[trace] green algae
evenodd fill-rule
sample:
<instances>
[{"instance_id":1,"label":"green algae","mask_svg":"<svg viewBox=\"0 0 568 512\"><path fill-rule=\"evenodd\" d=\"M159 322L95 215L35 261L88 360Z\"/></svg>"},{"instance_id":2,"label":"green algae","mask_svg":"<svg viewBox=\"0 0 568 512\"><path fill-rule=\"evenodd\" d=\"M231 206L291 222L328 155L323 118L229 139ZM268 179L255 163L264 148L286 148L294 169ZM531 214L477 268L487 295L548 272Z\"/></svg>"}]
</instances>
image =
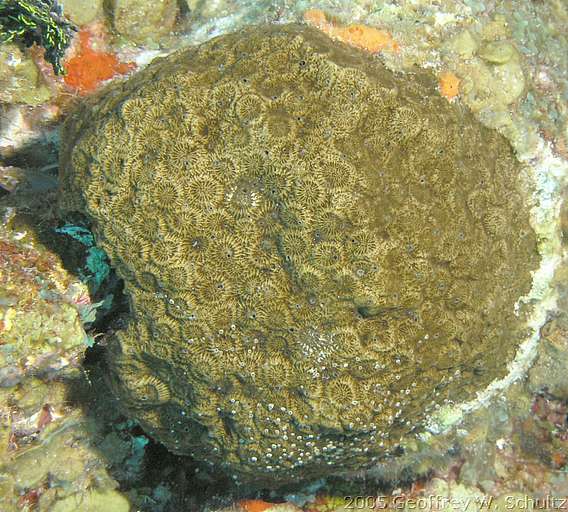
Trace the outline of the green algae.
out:
<instances>
[{"instance_id":1,"label":"green algae","mask_svg":"<svg viewBox=\"0 0 568 512\"><path fill-rule=\"evenodd\" d=\"M92 294L96 294L105 280L110 276L110 268L107 255L103 250L95 246L94 236L87 228L80 226L67 225L56 229L55 232L65 234L71 237L87 247L87 252L85 262L85 269L80 271L82 281L89 285ZM92 306L103 306L108 310L112 296L108 296L106 300L100 302ZM88 311L86 316L91 317L91 313Z\"/></svg>"},{"instance_id":2,"label":"green algae","mask_svg":"<svg viewBox=\"0 0 568 512\"><path fill-rule=\"evenodd\" d=\"M51 63L56 74L63 74L62 58L70 43L73 32L77 29L63 17L62 9L55 0L4 0L0 6L0 44L18 41L29 47L35 43L44 48L46 60Z\"/></svg>"}]
</instances>

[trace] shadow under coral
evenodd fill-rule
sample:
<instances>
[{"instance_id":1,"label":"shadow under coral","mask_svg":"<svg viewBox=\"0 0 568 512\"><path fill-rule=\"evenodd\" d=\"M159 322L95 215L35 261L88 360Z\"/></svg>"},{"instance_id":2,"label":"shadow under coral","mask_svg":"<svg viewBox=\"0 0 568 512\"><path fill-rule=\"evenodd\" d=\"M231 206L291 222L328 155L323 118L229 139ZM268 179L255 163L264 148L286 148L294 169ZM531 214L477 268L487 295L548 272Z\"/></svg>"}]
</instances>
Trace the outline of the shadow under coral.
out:
<instances>
[{"instance_id":1,"label":"shadow under coral","mask_svg":"<svg viewBox=\"0 0 568 512\"><path fill-rule=\"evenodd\" d=\"M196 510L199 504L222 491L225 495L228 483L225 478L206 474L191 459L170 454L163 446L146 436L138 425L121 414L106 382L105 373L105 340L123 324L128 311L128 304L122 292L122 282L112 270L96 287L85 270L89 247L65 233L60 227L68 224L88 230L88 225L79 217L60 219L57 215L57 166L55 153L40 141L31 143L4 161L5 169L17 169L17 178L11 187L1 187L0 208L4 214L4 231L23 236L22 242L59 258L62 267L68 274L69 282L87 279L89 294L87 306L78 304L88 340L82 361L78 361L78 372L36 372L23 378L37 379L44 386L49 386L51 382L62 381L66 387L65 408L75 425L79 423L81 443L94 453L100 465L134 506L142 510L179 510L180 506ZM23 489L20 500L31 500L41 492L31 489ZM34 442L38 448L36 456L41 457L41 435ZM107 302L107 307L95 307L110 296L112 300ZM45 424L57 421L49 417ZM13 259L11 265L18 265Z\"/></svg>"}]
</instances>

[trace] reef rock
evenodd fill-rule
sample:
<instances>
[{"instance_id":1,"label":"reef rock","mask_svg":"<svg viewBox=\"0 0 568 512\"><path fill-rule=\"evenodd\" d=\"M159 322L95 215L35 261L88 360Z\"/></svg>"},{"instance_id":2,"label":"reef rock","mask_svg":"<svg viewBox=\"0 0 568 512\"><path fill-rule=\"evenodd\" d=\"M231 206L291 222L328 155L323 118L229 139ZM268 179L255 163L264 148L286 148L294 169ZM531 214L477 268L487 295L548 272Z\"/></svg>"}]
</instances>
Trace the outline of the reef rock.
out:
<instances>
[{"instance_id":1,"label":"reef rock","mask_svg":"<svg viewBox=\"0 0 568 512\"><path fill-rule=\"evenodd\" d=\"M86 101L65 124L61 162L61 211L79 211L90 217L100 246L108 253L130 296L132 317L110 346L108 360L115 391L124 409L152 435L176 453L191 455L231 474L236 479L268 486L368 467L394 450L401 437L411 435L440 404L468 399L504 373L524 334L522 318L515 315L514 304L529 289L538 258L521 171L506 140L436 93L436 80L423 71L399 76L368 55L334 41L314 29L293 25L258 27L220 37L155 62L128 81L114 85Z\"/></svg>"}]
</instances>

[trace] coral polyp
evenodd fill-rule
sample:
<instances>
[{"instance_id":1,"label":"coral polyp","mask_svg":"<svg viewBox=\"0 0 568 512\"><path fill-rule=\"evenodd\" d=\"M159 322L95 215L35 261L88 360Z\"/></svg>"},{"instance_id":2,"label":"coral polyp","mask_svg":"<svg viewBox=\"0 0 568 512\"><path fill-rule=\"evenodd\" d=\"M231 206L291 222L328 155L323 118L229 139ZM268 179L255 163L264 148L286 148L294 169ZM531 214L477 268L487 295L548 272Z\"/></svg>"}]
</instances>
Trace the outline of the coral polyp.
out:
<instances>
[{"instance_id":1,"label":"coral polyp","mask_svg":"<svg viewBox=\"0 0 568 512\"><path fill-rule=\"evenodd\" d=\"M160 59L128 80L89 98L66 123L61 156L61 211L80 211L89 216L98 244L108 253L131 299L130 325L109 344L108 359L114 390L127 413L173 452L190 455L225 471L236 479L268 486L369 467L394 451L401 438L413 435L440 404L472 398L506 370L524 336L523 318L515 314L514 303L529 290L538 259L521 169L505 139L438 94L436 79L423 71L395 75L374 58L302 25L254 27Z\"/></svg>"}]
</instances>

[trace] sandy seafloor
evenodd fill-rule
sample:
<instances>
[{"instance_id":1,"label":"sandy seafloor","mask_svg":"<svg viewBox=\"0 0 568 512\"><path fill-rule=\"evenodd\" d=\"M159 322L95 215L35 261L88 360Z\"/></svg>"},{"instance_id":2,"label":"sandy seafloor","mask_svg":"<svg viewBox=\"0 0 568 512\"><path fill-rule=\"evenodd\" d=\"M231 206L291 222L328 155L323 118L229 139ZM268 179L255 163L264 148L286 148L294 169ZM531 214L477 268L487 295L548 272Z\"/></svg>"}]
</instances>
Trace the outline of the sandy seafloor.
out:
<instances>
[{"instance_id":1,"label":"sandy seafloor","mask_svg":"<svg viewBox=\"0 0 568 512\"><path fill-rule=\"evenodd\" d=\"M91 36L92 47L142 67L154 57L254 23L301 21L308 9L321 9L336 27L359 24L389 32L401 51L382 51L376 56L394 70L405 71L416 65L459 78L459 94L453 100L472 110L480 121L506 135L535 186L531 223L539 236L539 249L543 257L530 294L518 301L538 304L529 323L530 333L506 379L480 391L478 400L441 410L423 435L404 444L404 455L367 473L311 482L277 492L256 495L245 488L233 489L220 475L208 474L191 461L171 455L115 410L99 365L106 332L117 327L121 310L120 287L87 233L69 228L58 233L54 207L57 178L58 127L68 110L69 100L81 93L53 76L36 52L0 45L0 208L2 223L0 230L0 511L110 511L289 510L324 511L382 508L425 510L507 510L568 509L568 397L568 341L566 243L568 232L568 210L563 205L568 165L568 4L565 0L481 1L420 0L391 2L374 1L296 2L125 0L123 14L112 17L100 2L62 1L67 16ZM346 496L366 498L346 501Z\"/></svg>"}]
</instances>

